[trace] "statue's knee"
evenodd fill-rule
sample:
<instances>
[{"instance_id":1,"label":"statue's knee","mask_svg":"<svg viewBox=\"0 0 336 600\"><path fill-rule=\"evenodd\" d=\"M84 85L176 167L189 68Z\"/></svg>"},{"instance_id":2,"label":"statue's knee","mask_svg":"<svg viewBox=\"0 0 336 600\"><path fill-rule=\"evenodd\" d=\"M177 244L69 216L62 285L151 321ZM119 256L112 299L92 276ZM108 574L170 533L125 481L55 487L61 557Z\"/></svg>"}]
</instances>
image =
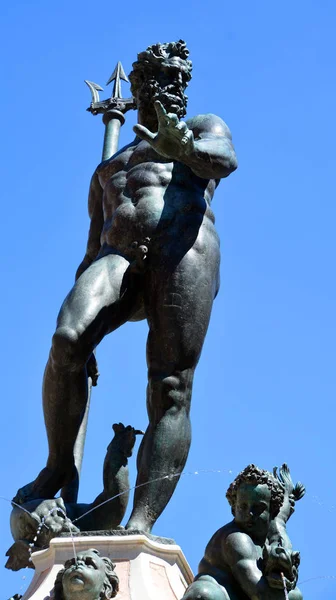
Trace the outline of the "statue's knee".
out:
<instances>
[{"instance_id":1,"label":"statue's knee","mask_svg":"<svg viewBox=\"0 0 336 600\"><path fill-rule=\"evenodd\" d=\"M160 372L151 370L149 372L149 390L148 399L149 409L165 413L168 411L172 416L184 411L189 411L191 391L191 377L187 377L185 373L176 371L172 373L165 371Z\"/></svg>"},{"instance_id":2,"label":"statue's knee","mask_svg":"<svg viewBox=\"0 0 336 600\"><path fill-rule=\"evenodd\" d=\"M74 359L79 353L78 343L79 339L78 333L72 328L67 326L58 327L53 337L52 342L51 357L54 362L60 365L66 365Z\"/></svg>"}]
</instances>

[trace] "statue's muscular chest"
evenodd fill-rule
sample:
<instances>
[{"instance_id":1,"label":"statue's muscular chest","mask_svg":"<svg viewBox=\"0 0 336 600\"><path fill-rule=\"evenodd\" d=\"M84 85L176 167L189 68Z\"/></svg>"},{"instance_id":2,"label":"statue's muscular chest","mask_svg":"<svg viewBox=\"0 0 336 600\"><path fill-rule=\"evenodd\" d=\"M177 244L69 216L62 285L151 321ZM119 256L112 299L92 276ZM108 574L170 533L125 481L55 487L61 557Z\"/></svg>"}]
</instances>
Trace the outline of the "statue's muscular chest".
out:
<instances>
[{"instance_id":1,"label":"statue's muscular chest","mask_svg":"<svg viewBox=\"0 0 336 600\"><path fill-rule=\"evenodd\" d=\"M174 163L170 160L160 155L145 141L141 141L127 146L112 159L98 167L98 174L100 183L104 191L105 198L111 196L119 196L130 197L140 189L146 187L157 186L166 187L171 181Z\"/></svg>"}]
</instances>

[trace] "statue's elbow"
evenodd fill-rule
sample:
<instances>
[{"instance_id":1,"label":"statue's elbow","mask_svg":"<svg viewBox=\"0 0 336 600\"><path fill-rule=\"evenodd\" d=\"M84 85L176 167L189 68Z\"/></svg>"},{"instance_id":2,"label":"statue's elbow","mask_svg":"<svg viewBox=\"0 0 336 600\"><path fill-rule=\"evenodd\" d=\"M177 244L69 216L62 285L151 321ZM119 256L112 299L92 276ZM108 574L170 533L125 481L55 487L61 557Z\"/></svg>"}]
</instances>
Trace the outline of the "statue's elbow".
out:
<instances>
[{"instance_id":1,"label":"statue's elbow","mask_svg":"<svg viewBox=\"0 0 336 600\"><path fill-rule=\"evenodd\" d=\"M217 180L228 177L232 173L238 168L238 164L235 152L234 151L230 152L226 152L219 156L218 156L216 161L212 165L214 173L214 178Z\"/></svg>"},{"instance_id":2,"label":"statue's elbow","mask_svg":"<svg viewBox=\"0 0 336 600\"><path fill-rule=\"evenodd\" d=\"M238 163L237 158L234 152L227 157L226 158L223 162L223 169L224 175L222 175L222 177L226 177L235 171L238 167Z\"/></svg>"}]
</instances>

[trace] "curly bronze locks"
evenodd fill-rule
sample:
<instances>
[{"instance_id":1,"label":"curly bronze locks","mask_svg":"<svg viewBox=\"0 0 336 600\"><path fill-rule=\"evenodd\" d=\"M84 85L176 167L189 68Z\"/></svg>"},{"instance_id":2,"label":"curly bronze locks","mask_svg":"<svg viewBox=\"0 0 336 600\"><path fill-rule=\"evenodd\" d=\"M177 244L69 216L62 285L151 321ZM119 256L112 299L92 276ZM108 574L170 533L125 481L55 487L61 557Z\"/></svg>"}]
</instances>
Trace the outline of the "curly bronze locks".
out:
<instances>
[{"instance_id":1,"label":"curly bronze locks","mask_svg":"<svg viewBox=\"0 0 336 600\"><path fill-rule=\"evenodd\" d=\"M239 486L243 483L258 485L267 485L271 492L271 499L270 503L271 517L273 518L278 514L283 503L285 494L284 489L280 482L269 472L259 468L253 464L249 464L243 471L241 471L227 490L226 497L231 507L232 514L234 515L237 493Z\"/></svg>"},{"instance_id":2,"label":"curly bronze locks","mask_svg":"<svg viewBox=\"0 0 336 600\"><path fill-rule=\"evenodd\" d=\"M115 566L112 562L108 557L101 557L101 558L105 565L105 577L102 592L101 590L100 596L101 600L109 600L117 595L119 588L119 579L114 570ZM64 567L57 575L54 586L54 593L53 600L64 600L63 587L62 580L63 582L63 576L66 570ZM94 549L91 549L87 551L95 554L100 557L100 552Z\"/></svg>"},{"instance_id":3,"label":"curly bronze locks","mask_svg":"<svg viewBox=\"0 0 336 600\"><path fill-rule=\"evenodd\" d=\"M133 69L130 74L129 78L131 85L131 93L135 96L138 89L142 88L142 93L146 96L147 89L149 99L154 93L159 91L159 86L157 82L157 76L162 70L179 69L182 75L182 94L183 106L180 117L186 115L187 96L183 93L191 78L192 62L188 60L189 52L185 42L182 39L177 42L159 43L149 46L145 51L138 53L138 60L133 63Z\"/></svg>"}]
</instances>

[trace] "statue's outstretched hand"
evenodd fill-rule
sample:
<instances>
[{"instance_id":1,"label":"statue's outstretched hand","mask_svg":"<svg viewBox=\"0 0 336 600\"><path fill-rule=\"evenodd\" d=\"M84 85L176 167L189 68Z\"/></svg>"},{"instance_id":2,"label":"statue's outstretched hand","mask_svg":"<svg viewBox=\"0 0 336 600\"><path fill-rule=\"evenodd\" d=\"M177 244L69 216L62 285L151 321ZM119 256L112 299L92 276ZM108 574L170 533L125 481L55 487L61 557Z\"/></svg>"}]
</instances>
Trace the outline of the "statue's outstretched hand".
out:
<instances>
[{"instance_id":1,"label":"statue's outstretched hand","mask_svg":"<svg viewBox=\"0 0 336 600\"><path fill-rule=\"evenodd\" d=\"M154 104L158 120L158 133L153 133L141 124L135 125L133 129L137 136L146 141L160 154L167 158L178 160L192 153L194 149L194 137L192 132L184 121L180 121L175 113L167 113L160 101L156 101Z\"/></svg>"}]
</instances>

